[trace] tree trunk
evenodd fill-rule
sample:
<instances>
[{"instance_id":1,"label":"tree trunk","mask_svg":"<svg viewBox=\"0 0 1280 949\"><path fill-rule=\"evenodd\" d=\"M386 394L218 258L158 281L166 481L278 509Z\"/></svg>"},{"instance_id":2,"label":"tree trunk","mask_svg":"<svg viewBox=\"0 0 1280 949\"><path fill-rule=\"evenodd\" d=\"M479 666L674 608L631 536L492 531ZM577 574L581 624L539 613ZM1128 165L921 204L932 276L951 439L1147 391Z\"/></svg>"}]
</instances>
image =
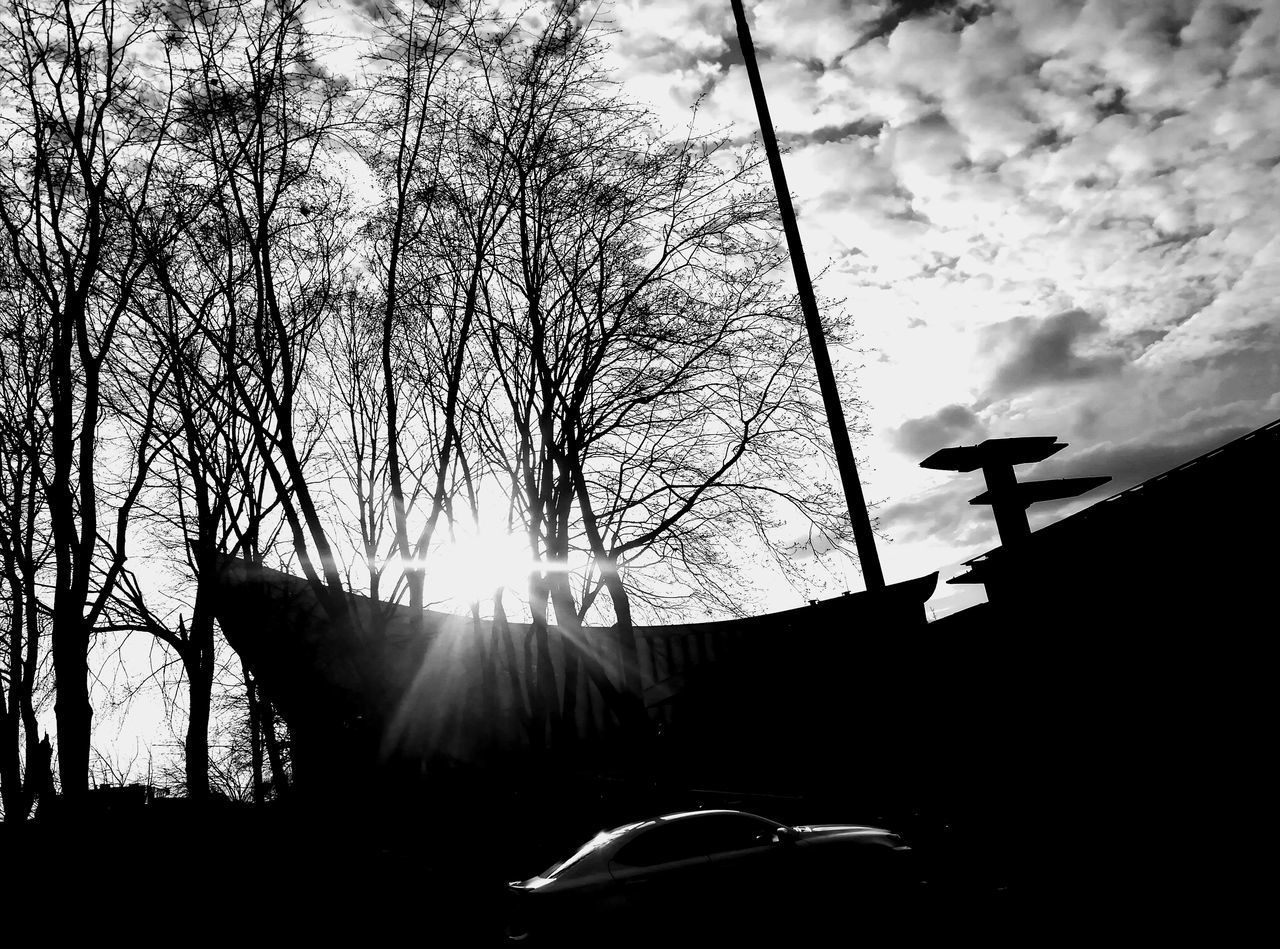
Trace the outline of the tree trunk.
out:
<instances>
[{"instance_id":1,"label":"tree trunk","mask_svg":"<svg viewBox=\"0 0 1280 949\"><path fill-rule=\"evenodd\" d=\"M282 752L275 729L275 713L270 701L262 697L259 692L260 722L269 764L271 769L272 783L277 800L288 796L290 789L290 778L283 760Z\"/></svg>"},{"instance_id":2,"label":"tree trunk","mask_svg":"<svg viewBox=\"0 0 1280 949\"><path fill-rule=\"evenodd\" d=\"M495 596L493 625L494 647L490 654L497 657L499 644L505 648L505 658L508 675L508 682L511 693L512 711L521 726L528 735L531 731L531 707L519 674L520 664L502 600L502 592L500 588ZM503 738L505 742L509 736L504 731Z\"/></svg>"},{"instance_id":3,"label":"tree trunk","mask_svg":"<svg viewBox=\"0 0 1280 949\"><path fill-rule=\"evenodd\" d=\"M577 497L584 530L594 554L614 609L624 691L635 699L643 711L643 686L640 673L638 650L628 593L621 579L615 554L607 551L597 523L581 461L577 451L571 446L565 460Z\"/></svg>"},{"instance_id":4,"label":"tree trunk","mask_svg":"<svg viewBox=\"0 0 1280 949\"><path fill-rule=\"evenodd\" d=\"M560 604L564 604L564 614L572 616L572 640L579 645L578 655L589 679L599 691L607 709L611 710L623 724L635 723L643 713L643 705L638 693L632 693L616 684L605 663L601 661L598 643L587 639L572 609L572 597L565 580L561 577L556 592L557 615L560 615Z\"/></svg>"},{"instance_id":5,"label":"tree trunk","mask_svg":"<svg viewBox=\"0 0 1280 949\"><path fill-rule=\"evenodd\" d=\"M611 598L616 620L616 629L621 656L622 675L625 691L637 697L642 695L642 686L638 656L638 649L629 598L615 563L610 561L603 571L602 575Z\"/></svg>"},{"instance_id":6,"label":"tree trunk","mask_svg":"<svg viewBox=\"0 0 1280 949\"><path fill-rule=\"evenodd\" d=\"M556 734L559 706L556 679L550 648L548 630L548 591L546 579L535 575L530 580L530 608L535 650L533 662L534 697L535 701L534 716L535 747L545 747L550 736Z\"/></svg>"},{"instance_id":7,"label":"tree trunk","mask_svg":"<svg viewBox=\"0 0 1280 949\"><path fill-rule=\"evenodd\" d=\"M20 739L17 717L0 708L0 800L3 804L5 822L19 822L26 819L27 814L20 811L19 801L21 797L19 749Z\"/></svg>"},{"instance_id":8,"label":"tree trunk","mask_svg":"<svg viewBox=\"0 0 1280 949\"><path fill-rule=\"evenodd\" d=\"M10 587L12 606L9 646L8 691L0 681L0 799L3 803L5 822L18 822L27 819L27 810L22 806L21 767L21 734L19 708L24 676L21 671L23 651L22 636L24 617L22 590L10 552L6 550L5 578Z\"/></svg>"},{"instance_id":9,"label":"tree trunk","mask_svg":"<svg viewBox=\"0 0 1280 949\"><path fill-rule=\"evenodd\" d=\"M55 595L55 633L51 648L56 682L55 719L57 728L58 766L62 794L73 801L80 801L88 792L92 719L92 709L88 696L88 638L79 612L80 604L67 602L67 597L60 588Z\"/></svg>"},{"instance_id":10,"label":"tree trunk","mask_svg":"<svg viewBox=\"0 0 1280 949\"><path fill-rule=\"evenodd\" d=\"M253 681L247 668L242 660L241 664L246 693L250 731L250 743L253 784L253 799L255 804L261 805L265 799L263 775L263 751L260 704Z\"/></svg>"},{"instance_id":11,"label":"tree trunk","mask_svg":"<svg viewBox=\"0 0 1280 949\"><path fill-rule=\"evenodd\" d=\"M560 713L560 730L562 739L575 740L580 737L577 720L577 695L579 670L583 652L590 647L585 642L575 606L565 576L561 575L555 578L552 584L552 598L555 608L564 659L563 701Z\"/></svg>"},{"instance_id":12,"label":"tree trunk","mask_svg":"<svg viewBox=\"0 0 1280 949\"><path fill-rule=\"evenodd\" d=\"M204 800L209 798L209 705L214 683L214 669L211 662L206 661L196 643L188 643L188 652L183 654L183 665L186 666L191 705L187 718L187 796L193 800ZM191 636L195 639L200 621L191 619Z\"/></svg>"},{"instance_id":13,"label":"tree trunk","mask_svg":"<svg viewBox=\"0 0 1280 949\"><path fill-rule=\"evenodd\" d=\"M209 757L208 734L212 685L214 670L214 618L209 608L210 597L216 595L211 588L217 575L214 568L210 567L202 571L187 644L183 657L190 684L190 702L189 719L185 745L187 790L189 797L195 800L206 800L209 795Z\"/></svg>"},{"instance_id":14,"label":"tree trunk","mask_svg":"<svg viewBox=\"0 0 1280 949\"><path fill-rule=\"evenodd\" d=\"M18 705L25 737L27 769L20 810L29 815L38 795L52 787L51 760L43 754L34 702L35 686L39 655L40 625L32 553L35 513L34 489L28 499L23 581L24 587L25 659L22 665L22 679Z\"/></svg>"},{"instance_id":15,"label":"tree trunk","mask_svg":"<svg viewBox=\"0 0 1280 949\"><path fill-rule=\"evenodd\" d=\"M47 733L35 746L34 755L28 760L28 777L38 804L36 816L42 819L48 816L54 797L54 785L52 771L52 748Z\"/></svg>"}]
</instances>

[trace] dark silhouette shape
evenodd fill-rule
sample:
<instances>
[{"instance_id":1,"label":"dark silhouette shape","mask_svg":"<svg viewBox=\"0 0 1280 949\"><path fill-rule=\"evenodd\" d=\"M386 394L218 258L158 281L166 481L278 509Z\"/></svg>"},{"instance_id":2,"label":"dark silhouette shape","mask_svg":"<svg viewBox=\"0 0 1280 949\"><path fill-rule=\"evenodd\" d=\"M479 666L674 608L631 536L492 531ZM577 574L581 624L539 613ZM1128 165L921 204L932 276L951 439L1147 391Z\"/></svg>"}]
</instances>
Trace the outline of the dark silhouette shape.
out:
<instances>
[{"instance_id":1,"label":"dark silhouette shape","mask_svg":"<svg viewBox=\"0 0 1280 949\"><path fill-rule=\"evenodd\" d=\"M29 767L35 770L35 785L36 817L45 819L54 806L55 792L52 770L52 747L49 736L46 732L38 744L35 760L29 763Z\"/></svg>"},{"instance_id":2,"label":"dark silhouette shape","mask_svg":"<svg viewBox=\"0 0 1280 949\"><path fill-rule=\"evenodd\" d=\"M681 937L723 938L730 935L759 945L762 925L775 924L768 936L794 938L802 921L831 922L836 917L865 936L881 921L901 931L890 901L911 897L919 872L911 846L884 828L846 824L793 826L738 810L704 809L652 817L603 831L531 878L508 885L507 938L518 942L533 936L554 944L615 945L624 937L626 944L653 945L662 941L674 918L681 920Z\"/></svg>"},{"instance_id":3,"label":"dark silhouette shape","mask_svg":"<svg viewBox=\"0 0 1280 949\"><path fill-rule=\"evenodd\" d=\"M1280 462L1280 419L1035 532L1014 538L968 563L969 572L949 582L985 584L989 602L933 623L938 651L917 669L930 707L954 710L931 749L940 767L963 768L974 790L948 798L959 827L984 819L1005 830L1011 865L1020 884L1067 893L1087 879L1090 906L1100 908L1108 894L1128 911L1169 907L1189 896L1200 906L1239 889L1256 829L1269 819L1263 749L1270 745L1268 636L1280 507L1274 485ZM984 460L972 450L951 450L925 462L970 471ZM1240 833L1182 835L1175 830L1202 820L1226 819ZM1093 838L1105 826L1121 836L1124 859L1106 860ZM1015 458L1053 449L1046 438Z\"/></svg>"},{"instance_id":4,"label":"dark silhouette shape","mask_svg":"<svg viewBox=\"0 0 1280 949\"><path fill-rule=\"evenodd\" d=\"M1109 481L1109 476L1061 479L1048 481L1018 483L1013 471L1015 465L1039 462L1068 446L1057 441L1056 436L989 439L975 446L947 448L937 451L922 462L920 467L966 472L982 468L988 490L970 500L971 505L991 505L1002 542L1008 546L1031 534L1025 511L1031 503L1075 497Z\"/></svg>"},{"instance_id":5,"label":"dark silhouette shape","mask_svg":"<svg viewBox=\"0 0 1280 949\"><path fill-rule=\"evenodd\" d=\"M644 713L639 722L626 720L624 697L618 694L620 652L610 629L587 629L580 642L551 626L551 657L559 672L573 653L587 660L588 675L574 684L575 702L562 692L556 698L557 710L573 709L562 728L544 733L532 714L530 625L426 611L418 620L410 610L351 594L349 615L366 628L360 632L332 622L304 579L228 558L222 566L223 593L216 608L221 626L262 690L290 725L297 790L349 787L371 779L414 783L427 767L496 767L503 761L569 754L588 770L623 766L632 741L659 722L684 727L685 710L700 704L688 695L715 678L713 668L739 669L775 661L775 669L755 686L763 692L838 695L845 662L848 652L927 625L923 605L934 589L937 574L890 586L876 594L853 594L782 612L730 621L635 627ZM776 666L776 649L782 642L823 660ZM810 704L802 703L782 719L800 728ZM647 760L636 757L633 770L648 768Z\"/></svg>"}]
</instances>

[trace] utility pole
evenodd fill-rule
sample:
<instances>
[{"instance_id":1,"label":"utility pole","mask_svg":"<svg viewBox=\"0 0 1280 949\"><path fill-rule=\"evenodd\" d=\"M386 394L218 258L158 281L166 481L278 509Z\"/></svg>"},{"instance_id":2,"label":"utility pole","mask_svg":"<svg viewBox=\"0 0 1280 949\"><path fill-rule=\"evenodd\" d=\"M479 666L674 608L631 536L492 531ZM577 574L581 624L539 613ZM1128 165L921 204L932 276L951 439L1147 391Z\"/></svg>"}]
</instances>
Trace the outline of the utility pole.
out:
<instances>
[{"instance_id":1,"label":"utility pole","mask_svg":"<svg viewBox=\"0 0 1280 949\"><path fill-rule=\"evenodd\" d=\"M738 33L781 214L789 251L842 483L865 585L869 591L884 590L885 582L832 368L824 330L818 310L779 150L762 84L749 29L741 0L731 0Z\"/></svg>"}]
</instances>

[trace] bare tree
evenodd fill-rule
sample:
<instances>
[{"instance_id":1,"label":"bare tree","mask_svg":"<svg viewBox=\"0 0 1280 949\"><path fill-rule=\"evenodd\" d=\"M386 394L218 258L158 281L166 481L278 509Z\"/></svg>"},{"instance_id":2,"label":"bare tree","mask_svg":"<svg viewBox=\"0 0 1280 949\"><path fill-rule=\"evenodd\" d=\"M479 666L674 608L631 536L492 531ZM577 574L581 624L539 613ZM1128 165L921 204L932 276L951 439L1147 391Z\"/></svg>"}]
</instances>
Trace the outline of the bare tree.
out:
<instances>
[{"instance_id":1,"label":"bare tree","mask_svg":"<svg viewBox=\"0 0 1280 949\"><path fill-rule=\"evenodd\" d=\"M134 574L124 573L124 598L139 627L159 638L180 657L189 687L188 722L185 744L187 793L195 799L208 795L208 736L211 696L217 661L214 604L219 595L222 558L240 555L258 563L273 544L280 522L272 517L280 499L271 497L268 477L240 400L247 395L257 399L256 410L263 410L260 390L232 382L233 366L226 351L209 340L221 332L234 305L227 300L243 290L243 274L237 274L233 245L225 239L201 249L192 244L192 235L209 236L210 228L191 225L207 189L194 186L170 212L136 222L149 263L149 280L140 295L151 363L168 366L158 398L163 410L167 465L155 472L153 510L147 520L156 543L156 529L177 537L180 546L169 554L184 563L193 583L187 615L178 610L176 622L149 606L147 592Z\"/></svg>"},{"instance_id":2,"label":"bare tree","mask_svg":"<svg viewBox=\"0 0 1280 949\"><path fill-rule=\"evenodd\" d=\"M348 480L354 493L371 590L377 589L386 564L398 567L399 580L388 594L395 600L407 589L409 607L418 612L425 606L426 561L442 523L453 527L456 502L474 492L484 457L474 450L474 416L485 394L485 373L476 371L473 342L493 245L506 213L502 155L493 167L484 137L486 83L513 25L482 15L483 3L434 4L412 1L383 9L366 67L369 82L359 121L361 153L379 192L362 230L368 277L357 294L362 305L343 319L332 362L347 425L340 437L349 447Z\"/></svg>"},{"instance_id":3,"label":"bare tree","mask_svg":"<svg viewBox=\"0 0 1280 949\"><path fill-rule=\"evenodd\" d=\"M152 544L186 567L166 591L125 570L113 628L148 631L178 656L188 688L184 783L190 797L203 798L228 777L228 760L210 756L211 709L219 660L213 606L221 594L221 567L228 556L296 558L337 621L350 621L336 551L330 544L332 512L324 510L326 470L314 455L327 426L328 394L309 381L314 342L321 337L343 279L335 266L344 243L332 174L324 170L323 139L336 127L341 84L325 76L313 58L300 3L269 3L238 7L170 6L166 39L181 81L173 102L176 134L162 156L161 196L132 216L133 233L147 267L135 290L140 333L134 341L148 364L166 367L163 378L134 376L134 389L159 403L166 464L153 473L148 521ZM283 788L288 784L271 706L244 680L255 757L265 748ZM281 553L274 542L281 528L290 532L293 550ZM261 767L254 785L261 792Z\"/></svg>"},{"instance_id":4,"label":"bare tree","mask_svg":"<svg viewBox=\"0 0 1280 949\"><path fill-rule=\"evenodd\" d=\"M402 447L402 386L422 376L404 371L416 362L430 361L429 373L441 367L433 355L451 355L420 351L414 344L421 324L410 310L430 293L431 268L422 264L438 236L432 211L444 160L441 89L453 85L447 72L450 59L470 37L471 17L448 4L422 5L412 1L405 8L392 8L382 28L374 60L373 113L367 126L371 141L366 153L369 164L386 188L386 195L370 223L371 258L380 322L377 344L381 373L381 414L384 424L385 476L395 547L403 564L411 609L423 609L424 570L420 553L429 543L445 503L451 456L455 446L457 385L449 386L442 435L434 446L436 478L428 515L415 544L410 542L409 529L411 500L406 489L406 462L412 464L414 452L407 458ZM460 362L470 324L469 313L464 320L451 368Z\"/></svg>"},{"instance_id":5,"label":"bare tree","mask_svg":"<svg viewBox=\"0 0 1280 949\"><path fill-rule=\"evenodd\" d=\"M113 346L145 262L129 225L131 211L145 205L151 191L153 159L167 132L162 54L157 79L153 59L138 54L155 37L153 20L142 13L135 15L113 0L46 2L10 0L0 26L0 78L13 95L1 119L8 127L0 154L0 219L17 269L41 303L51 334L47 369L49 473L41 483L50 522L53 552L52 652L57 688L56 712L62 793L77 796L87 788L92 712L89 701L87 658L91 634L124 566L127 521L152 457L153 404L111 421L111 439L105 442L103 388L112 371ZM112 452L114 469L128 472L109 481L115 497L104 498L103 451ZM100 508L108 499L116 504L115 531L104 535Z\"/></svg>"},{"instance_id":6,"label":"bare tree","mask_svg":"<svg viewBox=\"0 0 1280 949\"><path fill-rule=\"evenodd\" d=\"M221 691L222 696L210 765L211 790L229 799L251 801L258 805L272 799L281 800L288 797L290 782L287 760L287 744L279 738L280 723L271 704L262 694L255 679L242 663L231 663L224 670L228 675L227 688ZM238 675L239 680L233 684L230 680Z\"/></svg>"},{"instance_id":7,"label":"bare tree","mask_svg":"<svg viewBox=\"0 0 1280 949\"><path fill-rule=\"evenodd\" d=\"M36 795L51 785L47 761L41 752L36 706L42 689L41 647L47 624L38 595L39 578L49 554L48 524L42 499L40 466L44 465L47 431L43 398L49 340L46 323L40 319L39 303L32 298L20 274L16 273L6 252L0 272L0 558L5 622L0 647L0 796L6 821L22 821L30 814Z\"/></svg>"},{"instance_id":8,"label":"bare tree","mask_svg":"<svg viewBox=\"0 0 1280 949\"><path fill-rule=\"evenodd\" d=\"M659 137L650 116L613 96L600 66L595 30L565 15L507 60L496 132L513 165L510 225L503 233L485 292L489 354L500 377L508 412L491 423L492 444L520 496L530 543L549 567L535 576L530 596L535 628L544 621L549 600L562 627L581 639L581 622L606 590L622 657L617 683L623 695L639 693L632 601L647 565L685 583L685 592L723 602L709 567L728 567L714 552L736 528L767 533L778 500L815 519L837 544L846 540L842 526L821 514L828 487L806 487L790 452L822 450L821 423L795 303L779 283L775 212L751 156L733 156L722 138ZM586 555L574 590L568 573L574 553ZM588 662L611 651L589 642L581 653ZM606 695L610 684L596 672L594 679ZM556 691L550 680L538 688L544 695Z\"/></svg>"},{"instance_id":9,"label":"bare tree","mask_svg":"<svg viewBox=\"0 0 1280 949\"><path fill-rule=\"evenodd\" d=\"M236 408L247 425L291 537L299 565L332 615L348 623L344 582L316 485L326 477L307 466L328 410L321 390L307 384L316 342L342 281L339 274L350 234L343 233L341 176L325 164L332 158L324 150L344 120L339 106L346 86L321 67L303 19L304 3L275 0L258 5L192 6L174 19L188 71L180 125L190 167L207 177L208 220L227 251L223 264L238 254L247 280L225 282L226 321L205 331L206 340L221 349ZM320 407L306 402L309 393L322 395Z\"/></svg>"}]
</instances>

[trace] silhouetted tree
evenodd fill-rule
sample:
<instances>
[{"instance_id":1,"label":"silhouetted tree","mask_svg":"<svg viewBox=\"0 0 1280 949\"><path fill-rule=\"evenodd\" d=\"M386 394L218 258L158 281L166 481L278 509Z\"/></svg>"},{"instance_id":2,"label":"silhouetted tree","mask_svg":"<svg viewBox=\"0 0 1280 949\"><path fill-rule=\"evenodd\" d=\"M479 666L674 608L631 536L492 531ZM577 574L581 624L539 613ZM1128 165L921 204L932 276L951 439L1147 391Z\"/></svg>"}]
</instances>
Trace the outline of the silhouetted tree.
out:
<instances>
[{"instance_id":1,"label":"silhouetted tree","mask_svg":"<svg viewBox=\"0 0 1280 949\"><path fill-rule=\"evenodd\" d=\"M87 788L91 723L87 660L91 635L124 566L127 522L153 455L154 404L142 404L127 417L104 419L103 393L113 371L114 344L145 262L129 222L150 197L152 164L167 132L164 58L139 55L155 39L154 23L145 9L135 14L113 0L49 2L10 0L0 21L0 80L10 93L3 118L8 130L0 139L0 218L15 266L41 305L50 334L47 376L49 470L41 485L50 524L53 563L52 650L57 692L55 708L62 794L77 796ZM115 531L105 532L102 505L115 507ZM112 476L100 465L106 451L112 455Z\"/></svg>"},{"instance_id":2,"label":"silhouetted tree","mask_svg":"<svg viewBox=\"0 0 1280 949\"><path fill-rule=\"evenodd\" d=\"M226 666L227 680L219 707L218 725L214 732L216 751L211 755L210 778L212 789L229 799L251 801L258 804L287 797L290 783L286 748L279 735L280 724L270 703L262 694L249 670L239 661ZM239 681L232 687L232 678Z\"/></svg>"},{"instance_id":3,"label":"silhouetted tree","mask_svg":"<svg viewBox=\"0 0 1280 949\"><path fill-rule=\"evenodd\" d=\"M152 364L166 366L158 394L165 463L154 469L147 522L152 543L166 549L173 561L184 564L194 587L177 605L158 610L151 605L161 591L145 589L134 573L123 572L120 598L124 611L119 628L144 630L157 637L179 655L188 685L188 722L185 743L187 792L196 799L208 795L208 736L211 695L217 663L214 605L220 595L221 558L238 555L260 563L281 524L273 515L280 501L270 496L267 474L240 401L247 395L263 401L257 387L232 382L235 365L224 348L210 341L223 331L236 304L228 301L245 292L243 276L236 278L236 254L231 243L223 238L199 247L196 242L218 234L198 219L205 209L205 189L171 177L164 206L134 223L150 267L139 291L139 321L147 328L141 343ZM138 377L134 387L146 393L148 381Z\"/></svg>"},{"instance_id":4,"label":"silhouetted tree","mask_svg":"<svg viewBox=\"0 0 1280 949\"><path fill-rule=\"evenodd\" d=\"M491 56L477 39L480 2L434 4L413 1L387 9L370 63L371 93L361 125L365 141L364 156L382 193L366 228L381 384L376 396L380 417L387 503L394 550L402 568L412 610L424 608L425 559L442 516L449 518L459 467L470 463L464 444L467 405L464 391L485 258L503 213L495 182L484 179L479 189L465 165L474 128L463 119L476 77L467 75ZM472 69L452 70L454 58L465 60ZM412 508L420 499L425 509L416 519ZM371 461L379 456L378 445L370 443Z\"/></svg>"},{"instance_id":5,"label":"silhouetted tree","mask_svg":"<svg viewBox=\"0 0 1280 949\"><path fill-rule=\"evenodd\" d=\"M49 342L46 322L40 319L40 307L6 253L0 253L0 556L3 629L0 640L0 796L6 821L22 821L30 814L36 796L49 783L48 762L41 754L36 708L43 680L41 673L42 638L48 630L38 597L38 581L48 557L48 525L41 491L47 432L43 395Z\"/></svg>"},{"instance_id":6,"label":"silhouetted tree","mask_svg":"<svg viewBox=\"0 0 1280 949\"><path fill-rule=\"evenodd\" d=\"M722 138L660 136L649 114L613 96L600 66L597 32L566 13L502 60L491 137L511 163L508 215L485 287L488 352L501 381L507 412L490 418L490 448L510 474L533 549L548 566L535 577L529 594L536 629L545 624L548 602L562 627L582 644L588 671L604 692L639 693L631 598L644 569L661 568L664 581L683 580L689 593L725 602L706 567L728 565L716 552L735 529L766 532L779 499L819 522L839 543L847 534L837 520L821 516L826 489L792 466L797 455L823 451L822 419L812 387L799 311L779 281L773 202L755 178L752 157L734 156ZM592 660L612 650L582 640L581 623L606 591L621 653L621 676L611 684ZM573 588L569 566L575 555L586 557Z\"/></svg>"},{"instance_id":7,"label":"silhouetted tree","mask_svg":"<svg viewBox=\"0 0 1280 949\"><path fill-rule=\"evenodd\" d=\"M242 664L241 669L245 688L244 692L250 749L250 762L253 784L253 800L260 804L270 795L279 800L288 796L290 784L288 768L285 762L285 750L279 734L280 725L271 702L262 694L248 668Z\"/></svg>"},{"instance_id":8,"label":"silhouetted tree","mask_svg":"<svg viewBox=\"0 0 1280 949\"><path fill-rule=\"evenodd\" d=\"M203 330L206 340L220 351L235 398L234 407L247 425L292 540L298 563L328 610L338 619L347 619L344 582L316 486L325 473L308 471L309 453L326 421L322 390L308 383L317 340L339 286L348 234L342 232L342 182L337 168L328 166L324 145L343 119L339 104L346 86L321 67L303 18L304 3L273 0L265 3L213 7L193 5L174 18L175 42L183 43L186 77L179 126L190 169L205 178L200 184L209 212L201 220L223 251L206 262L227 278L221 290L227 310L224 321ZM202 230L193 224L189 238L199 241ZM308 395L321 395L321 405L307 403Z\"/></svg>"}]
</instances>

